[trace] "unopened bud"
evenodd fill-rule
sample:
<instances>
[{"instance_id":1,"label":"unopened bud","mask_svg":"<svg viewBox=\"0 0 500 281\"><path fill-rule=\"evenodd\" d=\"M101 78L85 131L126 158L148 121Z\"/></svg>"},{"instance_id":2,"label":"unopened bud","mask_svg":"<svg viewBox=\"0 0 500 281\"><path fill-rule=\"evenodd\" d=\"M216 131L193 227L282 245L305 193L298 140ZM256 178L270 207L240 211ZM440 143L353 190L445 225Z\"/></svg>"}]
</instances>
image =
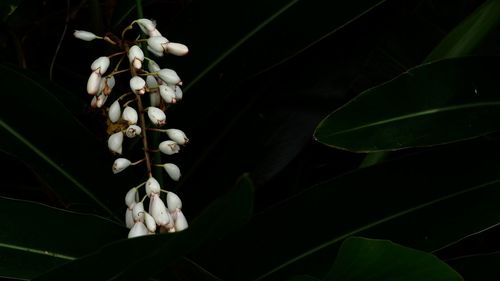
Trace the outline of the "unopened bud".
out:
<instances>
[{"instance_id":1,"label":"unopened bud","mask_svg":"<svg viewBox=\"0 0 500 281\"><path fill-rule=\"evenodd\" d=\"M126 227L130 229L131 228L133 227L134 223L132 212L132 209L128 208L127 207L125 217Z\"/></svg>"},{"instance_id":2,"label":"unopened bud","mask_svg":"<svg viewBox=\"0 0 500 281\"><path fill-rule=\"evenodd\" d=\"M184 230L188 228L188 223L184 215L180 209L178 209L174 212L176 212L175 229L176 231L180 231Z\"/></svg>"},{"instance_id":3,"label":"unopened bud","mask_svg":"<svg viewBox=\"0 0 500 281\"><path fill-rule=\"evenodd\" d=\"M159 196L159 195L155 194L151 199L152 203L150 211L151 214L155 220L156 223L161 226L163 225L167 225L170 221L170 215L164 203Z\"/></svg>"},{"instance_id":4,"label":"unopened bud","mask_svg":"<svg viewBox=\"0 0 500 281\"><path fill-rule=\"evenodd\" d=\"M177 100L181 100L183 96L183 93L181 88L177 85L175 85L175 95Z\"/></svg>"},{"instance_id":5,"label":"unopened bud","mask_svg":"<svg viewBox=\"0 0 500 281\"><path fill-rule=\"evenodd\" d=\"M100 84L101 82L101 76L99 73L93 72L92 72L88 80L87 85L87 90L88 94L94 95L98 93Z\"/></svg>"},{"instance_id":6,"label":"unopened bud","mask_svg":"<svg viewBox=\"0 0 500 281\"><path fill-rule=\"evenodd\" d=\"M146 193L149 197L150 196L153 194L159 194L161 190L160 184L159 183L154 177L150 177L147 181L145 185Z\"/></svg>"},{"instance_id":7,"label":"unopened bud","mask_svg":"<svg viewBox=\"0 0 500 281\"><path fill-rule=\"evenodd\" d=\"M139 26L142 31L146 34L156 29L156 23L153 21L148 19L142 18L134 21L139 25Z\"/></svg>"},{"instance_id":8,"label":"unopened bud","mask_svg":"<svg viewBox=\"0 0 500 281\"><path fill-rule=\"evenodd\" d=\"M132 238L142 236L148 235L148 233L149 233L147 228L143 222L135 222L133 226L129 232L128 237L128 238Z\"/></svg>"},{"instance_id":9,"label":"unopened bud","mask_svg":"<svg viewBox=\"0 0 500 281\"><path fill-rule=\"evenodd\" d=\"M146 83L142 78L138 76L135 76L131 78L130 83L130 87L133 92L137 94L143 94L145 93L145 89Z\"/></svg>"},{"instance_id":10,"label":"unopened bud","mask_svg":"<svg viewBox=\"0 0 500 281\"><path fill-rule=\"evenodd\" d=\"M166 140L168 141L164 141L159 144L159 148L161 152L168 155L172 155L178 153L180 149L179 145L175 142L171 140Z\"/></svg>"},{"instance_id":11,"label":"unopened bud","mask_svg":"<svg viewBox=\"0 0 500 281\"><path fill-rule=\"evenodd\" d=\"M155 220L150 214L146 212L144 215L145 215L145 224L149 231L151 232L155 232L156 230L156 224Z\"/></svg>"},{"instance_id":12,"label":"unopened bud","mask_svg":"<svg viewBox=\"0 0 500 281\"><path fill-rule=\"evenodd\" d=\"M180 78L176 72L174 70L165 68L166 69L161 69L158 73L159 78L169 85L180 85L182 82Z\"/></svg>"},{"instance_id":13,"label":"unopened bud","mask_svg":"<svg viewBox=\"0 0 500 281\"><path fill-rule=\"evenodd\" d=\"M145 212L143 202L139 201L141 202L138 202L134 205L133 210L132 209L134 221L139 221L143 222L144 220L144 214Z\"/></svg>"},{"instance_id":14,"label":"unopened bud","mask_svg":"<svg viewBox=\"0 0 500 281\"><path fill-rule=\"evenodd\" d=\"M189 139L188 139L183 131L178 129L175 129L171 128L173 129L168 129L167 128L166 133L170 139L174 141L178 144L183 145L187 143L188 143Z\"/></svg>"},{"instance_id":15,"label":"unopened bud","mask_svg":"<svg viewBox=\"0 0 500 281\"><path fill-rule=\"evenodd\" d=\"M101 94L97 96L97 100L96 105L98 108L101 108L105 103L108 97L107 95Z\"/></svg>"},{"instance_id":16,"label":"unopened bud","mask_svg":"<svg viewBox=\"0 0 500 281\"><path fill-rule=\"evenodd\" d=\"M165 52L168 44L169 42L165 37L161 36L155 36L153 37L149 37L147 41L148 47L156 52L161 53Z\"/></svg>"},{"instance_id":17,"label":"unopened bud","mask_svg":"<svg viewBox=\"0 0 500 281\"><path fill-rule=\"evenodd\" d=\"M163 57L164 55L164 53L163 52L159 52L155 50L148 45L147 48L147 50L154 54L155 56L159 57Z\"/></svg>"},{"instance_id":18,"label":"unopened bud","mask_svg":"<svg viewBox=\"0 0 500 281\"><path fill-rule=\"evenodd\" d=\"M165 102L171 104L175 104L176 102L176 96L174 90L170 87L164 84L163 85L159 85L159 89L160 95Z\"/></svg>"},{"instance_id":19,"label":"unopened bud","mask_svg":"<svg viewBox=\"0 0 500 281\"><path fill-rule=\"evenodd\" d=\"M120 154L122 153L123 134L121 131L111 135L108 139L108 148L113 152Z\"/></svg>"},{"instance_id":20,"label":"unopened bud","mask_svg":"<svg viewBox=\"0 0 500 281\"><path fill-rule=\"evenodd\" d=\"M131 163L132 162L125 158L119 158L114 161L112 168L113 173L116 174L122 171L128 167Z\"/></svg>"},{"instance_id":21,"label":"unopened bud","mask_svg":"<svg viewBox=\"0 0 500 281\"><path fill-rule=\"evenodd\" d=\"M148 60L148 68L149 72L157 72L161 69L158 64L154 61L152 60Z\"/></svg>"},{"instance_id":22,"label":"unopened bud","mask_svg":"<svg viewBox=\"0 0 500 281\"><path fill-rule=\"evenodd\" d=\"M131 124L136 124L138 120L138 115L137 111L133 108L129 106L126 106L123 111L122 115L122 119L128 122L128 124L133 125Z\"/></svg>"},{"instance_id":23,"label":"unopened bud","mask_svg":"<svg viewBox=\"0 0 500 281\"><path fill-rule=\"evenodd\" d=\"M86 41L91 41L95 39L100 38L98 36L91 32L79 30L75 30L73 34L77 39L80 39Z\"/></svg>"},{"instance_id":24,"label":"unopened bud","mask_svg":"<svg viewBox=\"0 0 500 281\"><path fill-rule=\"evenodd\" d=\"M183 44L170 42L166 46L166 52L173 55L178 56L182 56L186 55L189 51L187 46Z\"/></svg>"},{"instance_id":25,"label":"unopened bud","mask_svg":"<svg viewBox=\"0 0 500 281\"><path fill-rule=\"evenodd\" d=\"M166 116L164 112L160 109L156 107L148 107L147 111L149 119L150 119L152 123L158 126L161 126L165 124L166 122Z\"/></svg>"},{"instance_id":26,"label":"unopened bud","mask_svg":"<svg viewBox=\"0 0 500 281\"><path fill-rule=\"evenodd\" d=\"M113 102L109 109L108 114L108 116L110 120L112 123L116 123L120 118L121 114L121 107L118 100L114 101L116 102Z\"/></svg>"},{"instance_id":27,"label":"unopened bud","mask_svg":"<svg viewBox=\"0 0 500 281\"><path fill-rule=\"evenodd\" d=\"M93 72L96 72L102 75L103 74L106 72L110 64L110 60L109 58L105 56L102 56L98 58L91 64L91 68Z\"/></svg>"},{"instance_id":28,"label":"unopened bud","mask_svg":"<svg viewBox=\"0 0 500 281\"><path fill-rule=\"evenodd\" d=\"M136 44L129 49L128 55L129 61L136 69L141 69L143 60L144 60L144 54L142 50Z\"/></svg>"},{"instance_id":29,"label":"unopened bud","mask_svg":"<svg viewBox=\"0 0 500 281\"><path fill-rule=\"evenodd\" d=\"M168 192L167 195L166 199L168 208L170 212L173 212L177 210L182 208L182 203L180 199L176 194L172 192Z\"/></svg>"},{"instance_id":30,"label":"unopened bud","mask_svg":"<svg viewBox=\"0 0 500 281\"><path fill-rule=\"evenodd\" d=\"M136 136L141 134L142 130L139 126L135 125L131 125L126 129L125 134L128 138L134 138Z\"/></svg>"},{"instance_id":31,"label":"unopened bud","mask_svg":"<svg viewBox=\"0 0 500 281\"><path fill-rule=\"evenodd\" d=\"M128 208L132 209L137 202L138 196L137 188L131 188L126 194L125 199L125 203L128 207Z\"/></svg>"},{"instance_id":32,"label":"unopened bud","mask_svg":"<svg viewBox=\"0 0 500 281\"><path fill-rule=\"evenodd\" d=\"M180 170L177 165L170 163L165 163L163 166L165 170L172 180L177 181L180 179L181 174Z\"/></svg>"}]
</instances>

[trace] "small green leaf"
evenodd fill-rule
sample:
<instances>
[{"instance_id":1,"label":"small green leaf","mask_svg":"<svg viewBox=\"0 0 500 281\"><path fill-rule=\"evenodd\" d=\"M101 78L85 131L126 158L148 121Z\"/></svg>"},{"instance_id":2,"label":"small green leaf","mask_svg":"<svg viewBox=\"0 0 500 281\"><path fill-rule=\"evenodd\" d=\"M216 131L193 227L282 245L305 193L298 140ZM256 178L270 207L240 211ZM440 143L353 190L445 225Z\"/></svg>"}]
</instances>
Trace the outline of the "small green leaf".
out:
<instances>
[{"instance_id":1,"label":"small green leaf","mask_svg":"<svg viewBox=\"0 0 500 281\"><path fill-rule=\"evenodd\" d=\"M232 191L217 200L204 211L191 225L187 230L178 233L148 236L124 240L109 244L98 251L85 257L66 264L35 279L39 281L46 280L143 280L161 271L165 265L192 251L207 242L219 239L229 232L238 228L249 219L252 211L253 199L253 188L249 178L245 176L240 180Z\"/></svg>"},{"instance_id":2,"label":"small green leaf","mask_svg":"<svg viewBox=\"0 0 500 281\"><path fill-rule=\"evenodd\" d=\"M48 270L96 250L107 243L120 239L126 234L125 228L110 221L96 216L80 214L66 211L31 202L9 199L0 197L0 238L0 276L30 279Z\"/></svg>"},{"instance_id":3,"label":"small green leaf","mask_svg":"<svg viewBox=\"0 0 500 281\"><path fill-rule=\"evenodd\" d=\"M497 131L500 127L497 121L500 116L500 98L497 93L499 86L498 82L500 57L469 57L445 60L418 66L389 82L366 91L327 117L318 126L314 134L317 140L330 146L357 152L369 152L400 149L410 147L435 145L467 139Z\"/></svg>"},{"instance_id":4,"label":"small green leaf","mask_svg":"<svg viewBox=\"0 0 500 281\"><path fill-rule=\"evenodd\" d=\"M402 246L386 240L379 240L356 237L345 239L341 246L336 260L331 270L323 280L326 281L372 280L389 281L419 281L423 280L444 281L458 281L463 280L460 275L449 266L438 258L431 254Z\"/></svg>"}]
</instances>

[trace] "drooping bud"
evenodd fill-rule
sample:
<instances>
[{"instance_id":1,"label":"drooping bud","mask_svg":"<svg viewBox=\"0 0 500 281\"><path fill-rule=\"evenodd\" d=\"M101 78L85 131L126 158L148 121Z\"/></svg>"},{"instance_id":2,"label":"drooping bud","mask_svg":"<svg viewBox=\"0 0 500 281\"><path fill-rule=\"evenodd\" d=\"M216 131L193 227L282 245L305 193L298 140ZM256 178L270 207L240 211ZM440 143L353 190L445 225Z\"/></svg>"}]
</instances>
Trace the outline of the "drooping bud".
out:
<instances>
[{"instance_id":1,"label":"drooping bud","mask_svg":"<svg viewBox=\"0 0 500 281\"><path fill-rule=\"evenodd\" d=\"M103 74L106 72L110 64L110 60L109 58L105 56L102 56L98 58L91 64L91 68L93 72L96 72L102 75Z\"/></svg>"},{"instance_id":2,"label":"drooping bud","mask_svg":"<svg viewBox=\"0 0 500 281\"><path fill-rule=\"evenodd\" d=\"M108 97L107 95L101 94L97 96L97 100L96 105L98 108L101 108L105 103Z\"/></svg>"},{"instance_id":3,"label":"drooping bud","mask_svg":"<svg viewBox=\"0 0 500 281\"><path fill-rule=\"evenodd\" d=\"M132 209L138 200L138 195L137 188L131 188L126 194L125 199L125 203L128 207L128 208Z\"/></svg>"},{"instance_id":4,"label":"drooping bud","mask_svg":"<svg viewBox=\"0 0 500 281\"><path fill-rule=\"evenodd\" d=\"M171 140L166 140L168 141L164 141L159 144L159 148L161 152L168 155L172 155L178 153L180 149L179 145L175 142Z\"/></svg>"},{"instance_id":5,"label":"drooping bud","mask_svg":"<svg viewBox=\"0 0 500 281\"><path fill-rule=\"evenodd\" d=\"M186 55L189 51L187 46L183 44L170 42L166 46L166 52L173 55L178 56L182 56Z\"/></svg>"},{"instance_id":6,"label":"drooping bud","mask_svg":"<svg viewBox=\"0 0 500 281\"><path fill-rule=\"evenodd\" d=\"M128 124L132 125L137 123L138 119L138 115L137 111L133 108L129 106L126 106L123 111L122 115L122 119L128 122Z\"/></svg>"},{"instance_id":7,"label":"drooping bud","mask_svg":"<svg viewBox=\"0 0 500 281\"><path fill-rule=\"evenodd\" d=\"M165 124L166 122L166 116L164 112L160 109L156 107L148 107L147 110L148 116L152 123L158 126L161 126Z\"/></svg>"},{"instance_id":8,"label":"drooping bud","mask_svg":"<svg viewBox=\"0 0 500 281\"><path fill-rule=\"evenodd\" d=\"M80 39L86 41L91 41L98 38L101 38L99 37L93 33L88 31L79 30L75 30L73 34L77 39Z\"/></svg>"},{"instance_id":9,"label":"drooping bud","mask_svg":"<svg viewBox=\"0 0 500 281\"><path fill-rule=\"evenodd\" d=\"M101 80L101 76L99 73L93 72L92 72L88 80L87 85L87 90L88 94L94 95L98 93Z\"/></svg>"},{"instance_id":10,"label":"drooping bud","mask_svg":"<svg viewBox=\"0 0 500 281\"><path fill-rule=\"evenodd\" d=\"M150 214L146 212L145 215L145 224L149 231L151 232L155 232L156 230L156 224L155 220Z\"/></svg>"},{"instance_id":11,"label":"drooping bud","mask_svg":"<svg viewBox=\"0 0 500 281\"><path fill-rule=\"evenodd\" d=\"M159 89L160 95L165 102L171 104L175 104L176 102L176 96L174 90L170 87L164 84L163 85L159 85Z\"/></svg>"},{"instance_id":12,"label":"drooping bud","mask_svg":"<svg viewBox=\"0 0 500 281\"><path fill-rule=\"evenodd\" d=\"M155 221L158 225L165 225L169 223L171 218L169 213L164 203L161 199L158 194L154 194L151 199L152 200L152 204L150 210L149 210Z\"/></svg>"},{"instance_id":13,"label":"drooping bud","mask_svg":"<svg viewBox=\"0 0 500 281\"><path fill-rule=\"evenodd\" d=\"M121 107L118 100L114 101L116 102L113 102L109 109L108 114L108 116L110 120L112 123L116 123L120 118L121 114Z\"/></svg>"},{"instance_id":14,"label":"drooping bud","mask_svg":"<svg viewBox=\"0 0 500 281\"><path fill-rule=\"evenodd\" d=\"M152 60L148 60L148 68L149 72L157 72L161 69L158 64L154 61Z\"/></svg>"},{"instance_id":15,"label":"drooping bud","mask_svg":"<svg viewBox=\"0 0 500 281\"><path fill-rule=\"evenodd\" d=\"M109 95L111 92L115 84L115 80L114 76L109 76L111 77L107 77L101 80L102 85L101 88L102 88L101 90L104 95Z\"/></svg>"},{"instance_id":16,"label":"drooping bud","mask_svg":"<svg viewBox=\"0 0 500 281\"><path fill-rule=\"evenodd\" d=\"M149 233L147 228L144 224L143 222L135 222L133 226L129 232L128 237L128 238L132 238L142 236L148 235L148 233Z\"/></svg>"},{"instance_id":17,"label":"drooping bud","mask_svg":"<svg viewBox=\"0 0 500 281\"><path fill-rule=\"evenodd\" d=\"M125 134L128 138L134 138L136 136L141 134L142 130L139 126L135 125L131 125L126 129Z\"/></svg>"},{"instance_id":18,"label":"drooping bud","mask_svg":"<svg viewBox=\"0 0 500 281\"><path fill-rule=\"evenodd\" d=\"M188 223L184 215L180 209L178 209L174 212L176 213L175 228L176 231L180 231L184 230L188 228Z\"/></svg>"},{"instance_id":19,"label":"drooping bud","mask_svg":"<svg viewBox=\"0 0 500 281\"><path fill-rule=\"evenodd\" d=\"M172 192L168 192L167 195L166 199L168 208L170 212L173 212L177 210L182 208L182 203L180 199L176 194Z\"/></svg>"},{"instance_id":20,"label":"drooping bud","mask_svg":"<svg viewBox=\"0 0 500 281\"><path fill-rule=\"evenodd\" d=\"M166 132L169 138L178 144L183 145L189 142L189 139L188 139L183 131L178 129L173 129L167 129Z\"/></svg>"},{"instance_id":21,"label":"drooping bud","mask_svg":"<svg viewBox=\"0 0 500 281\"><path fill-rule=\"evenodd\" d=\"M137 202L134 206L132 211L134 220L136 222L138 221L143 222L144 220L144 214L145 212L143 202Z\"/></svg>"},{"instance_id":22,"label":"drooping bud","mask_svg":"<svg viewBox=\"0 0 500 281\"><path fill-rule=\"evenodd\" d=\"M147 48L147 50L154 54L155 56L159 57L163 57L164 55L164 53L163 52L159 52L155 50L148 45Z\"/></svg>"},{"instance_id":23,"label":"drooping bud","mask_svg":"<svg viewBox=\"0 0 500 281\"><path fill-rule=\"evenodd\" d=\"M130 87L133 92L137 94L143 94L145 93L145 89L146 83L142 78L138 76L135 76L131 78L130 83Z\"/></svg>"},{"instance_id":24,"label":"drooping bud","mask_svg":"<svg viewBox=\"0 0 500 281\"><path fill-rule=\"evenodd\" d=\"M156 29L156 24L155 22L148 19L142 18L140 19L135 20L135 21L139 26L142 31L146 34L150 34L148 33Z\"/></svg>"},{"instance_id":25,"label":"drooping bud","mask_svg":"<svg viewBox=\"0 0 500 281\"><path fill-rule=\"evenodd\" d=\"M148 47L156 52L161 53L165 52L168 44L169 42L166 37L160 36L156 36L154 37L149 37L147 41Z\"/></svg>"},{"instance_id":26,"label":"drooping bud","mask_svg":"<svg viewBox=\"0 0 500 281\"><path fill-rule=\"evenodd\" d=\"M176 72L174 70L165 68L166 69L161 69L158 73L159 78L169 85L181 85L182 83L181 79L180 78Z\"/></svg>"},{"instance_id":27,"label":"drooping bud","mask_svg":"<svg viewBox=\"0 0 500 281\"><path fill-rule=\"evenodd\" d=\"M180 179L181 173L179 168L177 165L170 163L165 163L163 166L165 170L172 180L177 181ZM168 194L167 197L168 199Z\"/></svg>"},{"instance_id":28,"label":"drooping bud","mask_svg":"<svg viewBox=\"0 0 500 281\"><path fill-rule=\"evenodd\" d=\"M156 29L153 29L155 30L149 32L148 35L151 37L156 37L160 36L161 38L162 34Z\"/></svg>"},{"instance_id":29,"label":"drooping bud","mask_svg":"<svg viewBox=\"0 0 500 281\"><path fill-rule=\"evenodd\" d=\"M159 183L154 177L150 177L147 181L145 185L146 193L149 196L151 196L151 194L159 194L161 190L160 184Z\"/></svg>"},{"instance_id":30,"label":"drooping bud","mask_svg":"<svg viewBox=\"0 0 500 281\"><path fill-rule=\"evenodd\" d=\"M142 67L142 63L144 59L144 54L140 47L139 48L136 44L129 49L128 55L129 61L136 69L141 69Z\"/></svg>"},{"instance_id":31,"label":"drooping bud","mask_svg":"<svg viewBox=\"0 0 500 281\"><path fill-rule=\"evenodd\" d=\"M183 93L181 88L177 85L175 85L175 95L177 100L181 100L183 96Z\"/></svg>"},{"instance_id":32,"label":"drooping bud","mask_svg":"<svg viewBox=\"0 0 500 281\"><path fill-rule=\"evenodd\" d=\"M111 135L108 139L108 147L110 150L111 151L120 154L122 153L123 133L123 132L120 131Z\"/></svg>"},{"instance_id":33,"label":"drooping bud","mask_svg":"<svg viewBox=\"0 0 500 281\"><path fill-rule=\"evenodd\" d=\"M125 158L119 158L114 161L112 168L113 173L116 174L122 171L128 167L131 163L132 162Z\"/></svg>"},{"instance_id":34,"label":"drooping bud","mask_svg":"<svg viewBox=\"0 0 500 281\"><path fill-rule=\"evenodd\" d=\"M126 227L130 229L131 228L133 227L134 223L132 212L132 209L127 207L125 217Z\"/></svg>"},{"instance_id":35,"label":"drooping bud","mask_svg":"<svg viewBox=\"0 0 500 281\"><path fill-rule=\"evenodd\" d=\"M154 107L158 107L160 104L160 98L157 80L154 76L150 75L148 75L146 79L146 83L148 87L150 90L149 95L150 93L150 105Z\"/></svg>"}]
</instances>

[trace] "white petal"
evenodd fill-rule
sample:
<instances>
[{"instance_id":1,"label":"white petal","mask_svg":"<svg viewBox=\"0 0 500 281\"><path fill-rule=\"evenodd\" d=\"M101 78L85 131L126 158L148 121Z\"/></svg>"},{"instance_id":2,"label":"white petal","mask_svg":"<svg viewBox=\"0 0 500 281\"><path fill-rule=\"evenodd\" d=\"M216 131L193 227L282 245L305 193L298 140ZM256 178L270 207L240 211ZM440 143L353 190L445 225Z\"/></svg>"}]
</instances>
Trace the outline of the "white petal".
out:
<instances>
[{"instance_id":1,"label":"white petal","mask_svg":"<svg viewBox=\"0 0 500 281\"><path fill-rule=\"evenodd\" d=\"M119 158L114 161L112 168L113 173L116 174L122 171L128 167L131 163L132 162L125 158Z\"/></svg>"},{"instance_id":2,"label":"white petal","mask_svg":"<svg viewBox=\"0 0 500 281\"><path fill-rule=\"evenodd\" d=\"M155 36L153 37L149 37L147 41L148 47L156 52L162 53L166 51L166 48L169 42L166 37L160 36Z\"/></svg>"},{"instance_id":3,"label":"white petal","mask_svg":"<svg viewBox=\"0 0 500 281\"><path fill-rule=\"evenodd\" d=\"M134 206L132 211L133 213L133 217L135 222L139 221L143 222L144 220L144 214L145 212L143 202L137 202Z\"/></svg>"},{"instance_id":4,"label":"white petal","mask_svg":"<svg viewBox=\"0 0 500 281\"><path fill-rule=\"evenodd\" d=\"M184 132L178 129L167 129L166 132L169 138L177 143L181 145L187 144L189 140L186 136Z\"/></svg>"},{"instance_id":5,"label":"white petal","mask_svg":"<svg viewBox=\"0 0 500 281\"><path fill-rule=\"evenodd\" d=\"M160 79L161 79L165 82L170 85L177 85L181 83L181 80L177 73L173 70L171 69L165 68L158 71L158 75Z\"/></svg>"},{"instance_id":6,"label":"white petal","mask_svg":"<svg viewBox=\"0 0 500 281\"><path fill-rule=\"evenodd\" d=\"M155 232L156 230L156 223L154 219L149 213L145 213L145 224L149 231L151 232Z\"/></svg>"},{"instance_id":7,"label":"white petal","mask_svg":"<svg viewBox=\"0 0 500 281\"><path fill-rule=\"evenodd\" d=\"M136 222L129 232L128 237L128 238L132 238L142 236L144 236L148 234L148 230L146 226L145 226L143 222Z\"/></svg>"},{"instance_id":8,"label":"white petal","mask_svg":"<svg viewBox=\"0 0 500 281\"><path fill-rule=\"evenodd\" d=\"M149 32L148 35L151 37L159 37L157 36L161 37L162 35L157 29L153 29L155 30Z\"/></svg>"},{"instance_id":9,"label":"white petal","mask_svg":"<svg viewBox=\"0 0 500 281\"><path fill-rule=\"evenodd\" d=\"M113 152L120 154L122 153L123 134L122 132L118 132L113 134L108 138L108 148Z\"/></svg>"},{"instance_id":10,"label":"white petal","mask_svg":"<svg viewBox=\"0 0 500 281\"><path fill-rule=\"evenodd\" d=\"M154 54L155 56L159 57L163 57L164 55L164 53L162 52L157 51L152 48L148 45L147 48L147 50Z\"/></svg>"},{"instance_id":11,"label":"white petal","mask_svg":"<svg viewBox=\"0 0 500 281\"><path fill-rule=\"evenodd\" d=\"M164 141L159 144L159 148L161 152L168 155L172 155L178 153L180 149L179 145L175 142L171 140L166 140L168 141Z\"/></svg>"},{"instance_id":12,"label":"white petal","mask_svg":"<svg viewBox=\"0 0 500 281\"><path fill-rule=\"evenodd\" d=\"M88 80L87 86L87 90L88 94L94 95L98 93L101 80L101 76L99 73L93 72L92 72Z\"/></svg>"},{"instance_id":13,"label":"white petal","mask_svg":"<svg viewBox=\"0 0 500 281\"><path fill-rule=\"evenodd\" d=\"M113 102L109 109L108 114L108 116L111 122L113 123L117 122L120 118L121 114L121 107L118 100L114 101L116 102Z\"/></svg>"},{"instance_id":14,"label":"white petal","mask_svg":"<svg viewBox=\"0 0 500 281\"><path fill-rule=\"evenodd\" d=\"M99 37L97 36L93 33L86 31L79 30L75 30L73 34L77 39L80 39L86 41L91 41Z\"/></svg>"},{"instance_id":15,"label":"white petal","mask_svg":"<svg viewBox=\"0 0 500 281\"><path fill-rule=\"evenodd\" d=\"M178 209L181 209L182 207L182 203L180 199L176 194L172 192L168 192L167 194L167 198L166 199L168 208L170 212L174 212Z\"/></svg>"},{"instance_id":16,"label":"white petal","mask_svg":"<svg viewBox=\"0 0 500 281\"><path fill-rule=\"evenodd\" d=\"M151 194L159 194L161 190L160 184L159 183L154 177L150 177L147 181L145 185L146 192L148 196L151 196Z\"/></svg>"},{"instance_id":17,"label":"white petal","mask_svg":"<svg viewBox=\"0 0 500 281\"><path fill-rule=\"evenodd\" d=\"M156 23L153 21L148 19L143 18L141 19L134 20L139 26L144 33L147 34L155 29L156 29Z\"/></svg>"},{"instance_id":18,"label":"white petal","mask_svg":"<svg viewBox=\"0 0 500 281\"><path fill-rule=\"evenodd\" d=\"M105 56L102 56L98 58L91 64L91 68L93 72L97 72L102 75L103 74L106 72L110 64L110 60L109 58Z\"/></svg>"},{"instance_id":19,"label":"white petal","mask_svg":"<svg viewBox=\"0 0 500 281\"><path fill-rule=\"evenodd\" d=\"M138 76L133 76L135 77L132 77L129 84L132 91L137 94L144 94L145 92L145 88L146 84L145 80Z\"/></svg>"},{"instance_id":20,"label":"white petal","mask_svg":"<svg viewBox=\"0 0 500 281\"><path fill-rule=\"evenodd\" d=\"M154 61L152 60L148 60L148 68L149 72L157 72L161 69L158 64Z\"/></svg>"},{"instance_id":21,"label":"white petal","mask_svg":"<svg viewBox=\"0 0 500 281\"><path fill-rule=\"evenodd\" d=\"M156 107L148 107L147 111L149 119L150 119L152 123L158 126L161 126L165 124L166 122L166 116L164 112L160 109Z\"/></svg>"},{"instance_id":22,"label":"white petal","mask_svg":"<svg viewBox=\"0 0 500 281\"><path fill-rule=\"evenodd\" d=\"M135 136L140 135L142 131L141 127L140 127L136 125L130 125L126 130L125 132L126 136L130 138L134 138Z\"/></svg>"},{"instance_id":23,"label":"white petal","mask_svg":"<svg viewBox=\"0 0 500 281\"><path fill-rule=\"evenodd\" d=\"M175 85L175 95L177 100L181 100L183 96L183 93L181 88L177 85Z\"/></svg>"},{"instance_id":24,"label":"white petal","mask_svg":"<svg viewBox=\"0 0 500 281\"><path fill-rule=\"evenodd\" d=\"M189 51L187 46L183 44L170 42L170 43L167 44L166 48L166 52L173 55L178 56L182 56L186 55Z\"/></svg>"},{"instance_id":25,"label":"white petal","mask_svg":"<svg viewBox=\"0 0 500 281\"><path fill-rule=\"evenodd\" d=\"M188 228L188 223L185 217L180 209L177 209L176 212L175 229L176 231L180 231L184 230Z\"/></svg>"},{"instance_id":26,"label":"white petal","mask_svg":"<svg viewBox=\"0 0 500 281\"><path fill-rule=\"evenodd\" d=\"M168 103L175 104L176 102L176 96L174 90L170 87L166 85L159 85L159 89L160 95L165 102Z\"/></svg>"},{"instance_id":27,"label":"white petal","mask_svg":"<svg viewBox=\"0 0 500 281\"><path fill-rule=\"evenodd\" d=\"M165 163L163 166L165 170L172 180L177 181L180 179L181 173L179 168L177 165L170 163ZM167 197L168 199L168 194Z\"/></svg>"},{"instance_id":28,"label":"white petal","mask_svg":"<svg viewBox=\"0 0 500 281\"><path fill-rule=\"evenodd\" d=\"M131 124L136 124L138 120L138 115L137 111L133 108L129 106L127 106L123 111L122 115L122 119L128 122L128 124L133 125Z\"/></svg>"},{"instance_id":29,"label":"white petal","mask_svg":"<svg viewBox=\"0 0 500 281\"><path fill-rule=\"evenodd\" d=\"M134 222L132 214L132 209L128 208L127 208L125 216L126 227L128 228L132 228L134 224Z\"/></svg>"},{"instance_id":30,"label":"white petal","mask_svg":"<svg viewBox=\"0 0 500 281\"><path fill-rule=\"evenodd\" d=\"M152 205L150 210L149 210L155 221L158 225L165 225L169 223L170 221L170 215L165 205L159 196L159 195L155 194L151 199L152 201Z\"/></svg>"},{"instance_id":31,"label":"white petal","mask_svg":"<svg viewBox=\"0 0 500 281\"><path fill-rule=\"evenodd\" d=\"M125 197L125 203L128 207L128 208L132 209L138 200L137 200L138 195L137 188L131 188L127 193Z\"/></svg>"}]
</instances>

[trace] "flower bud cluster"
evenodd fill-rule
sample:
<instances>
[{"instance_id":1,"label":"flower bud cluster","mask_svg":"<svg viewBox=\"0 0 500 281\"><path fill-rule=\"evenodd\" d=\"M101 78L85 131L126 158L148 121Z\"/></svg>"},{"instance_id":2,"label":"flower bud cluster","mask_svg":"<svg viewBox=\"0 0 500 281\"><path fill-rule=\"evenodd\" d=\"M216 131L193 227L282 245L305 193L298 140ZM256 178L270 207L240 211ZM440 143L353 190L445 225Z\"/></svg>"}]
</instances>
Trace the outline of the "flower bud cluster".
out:
<instances>
[{"instance_id":1,"label":"flower bud cluster","mask_svg":"<svg viewBox=\"0 0 500 281\"><path fill-rule=\"evenodd\" d=\"M188 143L188 139L183 131L174 128L160 129L167 124L166 108L183 99L182 81L174 69L161 68L155 60L147 56L148 52L158 57L162 57L166 54L181 56L188 54L188 48L183 44L171 42L157 30L156 23L148 19L137 19L122 32L121 38L113 35L101 37L87 31L74 31L74 37L86 41L101 39L121 49L112 55L98 57L91 65L91 73L87 82L87 93L93 96L91 106L95 108L102 108L109 97L116 96L112 91L116 83L114 76L131 74L122 87L129 90L117 96L107 110L109 121L114 128L107 141L109 151L120 156L112 164L112 173L119 173L132 166L145 162L149 179L142 184L129 190L125 195L126 211L125 219L126 225L130 229L129 238L160 232L172 232L181 231L189 227L182 210L182 202L175 193L162 189L153 175L153 166L161 166L172 181L179 181L181 174L179 167L172 163L152 163L150 153L160 152L166 155L172 155L178 153L182 147ZM142 138L144 158L134 162L122 156L124 152L123 146L126 138ZM163 132L168 138L155 146L147 140L150 132ZM128 40L125 36L127 31L132 30L134 25L138 26L146 38L142 39ZM144 185L144 197L140 199L140 189ZM150 202L146 211L144 205L146 198ZM124 69L120 69L124 61L129 63ZM162 193L166 194L162 200Z\"/></svg>"}]
</instances>

